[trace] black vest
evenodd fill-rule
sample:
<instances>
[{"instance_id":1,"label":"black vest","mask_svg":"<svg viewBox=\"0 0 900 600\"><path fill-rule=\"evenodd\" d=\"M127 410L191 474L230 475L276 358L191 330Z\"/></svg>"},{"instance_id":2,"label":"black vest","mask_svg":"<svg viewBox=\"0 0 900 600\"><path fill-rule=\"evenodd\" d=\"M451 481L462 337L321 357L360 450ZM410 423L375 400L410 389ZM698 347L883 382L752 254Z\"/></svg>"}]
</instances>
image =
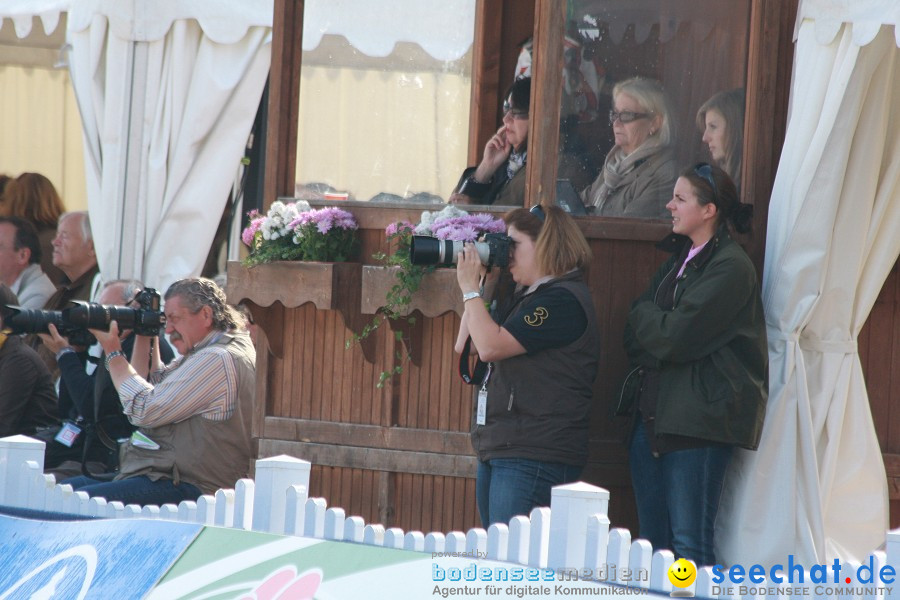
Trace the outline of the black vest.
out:
<instances>
[{"instance_id":1,"label":"black vest","mask_svg":"<svg viewBox=\"0 0 900 600\"><path fill-rule=\"evenodd\" d=\"M593 396L593 383L597 374L600 350L600 338L595 309L588 288L578 275L568 275L545 284L533 294L536 299L545 290L559 286L571 292L581 305L587 317L588 325L578 339L565 346L512 357L494 363L488 384L486 423L483 427L475 424L475 409L473 413L471 441L480 461L498 458L519 458L584 466L588 455L588 429Z\"/></svg>"}]
</instances>

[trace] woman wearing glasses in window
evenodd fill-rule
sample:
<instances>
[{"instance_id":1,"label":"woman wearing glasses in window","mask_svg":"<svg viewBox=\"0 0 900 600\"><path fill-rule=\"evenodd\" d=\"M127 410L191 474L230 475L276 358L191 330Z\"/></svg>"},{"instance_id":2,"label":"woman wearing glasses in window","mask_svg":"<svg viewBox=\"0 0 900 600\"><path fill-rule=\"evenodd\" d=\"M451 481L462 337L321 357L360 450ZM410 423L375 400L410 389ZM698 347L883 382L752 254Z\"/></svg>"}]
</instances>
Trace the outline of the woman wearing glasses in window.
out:
<instances>
[{"instance_id":1,"label":"woman wearing glasses in window","mask_svg":"<svg viewBox=\"0 0 900 600\"><path fill-rule=\"evenodd\" d=\"M481 163L476 167L471 167L465 170L456 189L449 199L449 203L462 204L490 204L520 206L524 204L525 173L531 85L531 78L523 78L514 82L510 89L504 104L503 124L487 143Z\"/></svg>"},{"instance_id":2,"label":"woman wearing glasses in window","mask_svg":"<svg viewBox=\"0 0 900 600\"><path fill-rule=\"evenodd\" d=\"M702 141L707 145L712 161L731 177L739 192L742 161L742 144L745 108L745 92L743 88L719 92L708 99L697 112L696 121L698 128L703 132Z\"/></svg>"},{"instance_id":3,"label":"woman wearing glasses in window","mask_svg":"<svg viewBox=\"0 0 900 600\"><path fill-rule=\"evenodd\" d=\"M657 81L643 78L633 78L618 83L613 90L614 109L609 113L615 139L615 144L608 154L600 174L583 194L584 204L594 207L594 214L606 216L669 218L665 206L676 178L677 168L671 146L674 136L671 114L662 86Z\"/></svg>"},{"instance_id":4,"label":"woman wearing glasses in window","mask_svg":"<svg viewBox=\"0 0 900 600\"><path fill-rule=\"evenodd\" d=\"M729 234L730 227L739 232L749 231L753 207L739 203L734 184L722 169L703 163L683 172L675 184L673 196L667 206L673 220L673 234L659 245L674 253L657 271L645 293L633 303L625 329L625 346L633 367L623 387L623 400L636 414L630 446L630 466L640 522L640 536L649 540L655 549L671 548L677 556L694 560L698 566L715 564L713 533L724 477L735 446L753 449L759 444L767 397L767 346L764 316L756 271L750 259Z\"/></svg>"}]
</instances>

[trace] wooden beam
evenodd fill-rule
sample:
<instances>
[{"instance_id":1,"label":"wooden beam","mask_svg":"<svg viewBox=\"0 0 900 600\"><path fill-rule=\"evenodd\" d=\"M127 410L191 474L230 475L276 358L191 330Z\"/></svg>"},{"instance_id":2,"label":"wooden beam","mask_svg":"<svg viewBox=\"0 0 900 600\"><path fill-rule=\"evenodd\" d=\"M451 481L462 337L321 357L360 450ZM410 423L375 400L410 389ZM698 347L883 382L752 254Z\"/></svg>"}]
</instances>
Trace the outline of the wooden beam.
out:
<instances>
[{"instance_id":1,"label":"wooden beam","mask_svg":"<svg viewBox=\"0 0 900 600\"><path fill-rule=\"evenodd\" d=\"M272 55L269 80L269 97L263 201L263 213L280 196L294 196L299 116L300 67L301 63L304 0L274 0Z\"/></svg>"},{"instance_id":2,"label":"wooden beam","mask_svg":"<svg viewBox=\"0 0 900 600\"><path fill-rule=\"evenodd\" d=\"M532 86L532 96L530 110L525 198L525 207L537 204L551 204L555 194L559 138L559 115L562 96L563 49L566 9L566 3L555 0L538 0L535 9L535 37L533 53Z\"/></svg>"},{"instance_id":3,"label":"wooden beam","mask_svg":"<svg viewBox=\"0 0 900 600\"><path fill-rule=\"evenodd\" d=\"M476 7L469 122L468 155L468 165L475 165L480 161L484 147L496 128L501 82L500 61L502 38L498 33L501 29L503 12L503 4L495 0L477 0Z\"/></svg>"},{"instance_id":4,"label":"wooden beam","mask_svg":"<svg viewBox=\"0 0 900 600\"><path fill-rule=\"evenodd\" d=\"M313 443L354 446L376 449L386 449L471 456L473 455L468 432L455 432L412 428L392 427L277 417L265 417L262 437L272 440L309 442Z\"/></svg>"},{"instance_id":5,"label":"wooden beam","mask_svg":"<svg viewBox=\"0 0 900 600\"><path fill-rule=\"evenodd\" d=\"M785 135L791 73L793 62L793 30L799 0L753 0L751 6L747 76L746 87L747 91L744 132L744 147L741 200L754 205L754 232L745 245L761 276L764 257L768 206Z\"/></svg>"},{"instance_id":6,"label":"wooden beam","mask_svg":"<svg viewBox=\"0 0 900 600\"><path fill-rule=\"evenodd\" d=\"M260 458L284 454L300 458L319 466L342 467L399 473L412 473L430 475L474 478L477 470L477 459L473 456L367 448L362 447L262 439L259 445Z\"/></svg>"}]
</instances>

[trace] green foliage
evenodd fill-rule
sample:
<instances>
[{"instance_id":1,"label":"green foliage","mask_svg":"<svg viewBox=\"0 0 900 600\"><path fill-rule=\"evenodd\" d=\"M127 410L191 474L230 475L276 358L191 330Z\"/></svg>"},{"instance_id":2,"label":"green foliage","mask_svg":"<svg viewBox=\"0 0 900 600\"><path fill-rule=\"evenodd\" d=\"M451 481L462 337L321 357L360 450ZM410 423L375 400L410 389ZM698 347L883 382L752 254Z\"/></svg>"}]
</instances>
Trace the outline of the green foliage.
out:
<instances>
[{"instance_id":1,"label":"green foliage","mask_svg":"<svg viewBox=\"0 0 900 600\"><path fill-rule=\"evenodd\" d=\"M367 338L388 321L401 321L410 326L415 325L415 317L408 315L413 296L420 286L424 275L434 271L434 265L425 267L411 264L409 257L409 250L412 237L411 229L400 227L397 232L388 236L389 244L397 248L391 254L379 253L374 254L373 258L380 261L387 267L399 267L396 271L396 282L386 294L385 301L372 321L363 327L362 331L346 342L347 348ZM390 370L380 373L377 388L383 388L386 382L394 376L402 374L404 366L412 358L408 351L395 353L395 364ZM404 348L409 348L409 339L404 337L401 328L394 332L395 341L404 344Z\"/></svg>"},{"instance_id":2,"label":"green foliage","mask_svg":"<svg viewBox=\"0 0 900 600\"><path fill-rule=\"evenodd\" d=\"M262 240L261 234L257 234L260 240L254 240L255 246L243 261L244 266L250 266L277 261L283 261L304 260L303 252L301 248L293 243L290 237L286 236L273 240Z\"/></svg>"},{"instance_id":3,"label":"green foliage","mask_svg":"<svg viewBox=\"0 0 900 600\"><path fill-rule=\"evenodd\" d=\"M356 230L333 228L325 234L320 234L315 223L307 223L296 228L296 247L300 251L301 260L327 262L345 262L352 256L358 244Z\"/></svg>"}]
</instances>

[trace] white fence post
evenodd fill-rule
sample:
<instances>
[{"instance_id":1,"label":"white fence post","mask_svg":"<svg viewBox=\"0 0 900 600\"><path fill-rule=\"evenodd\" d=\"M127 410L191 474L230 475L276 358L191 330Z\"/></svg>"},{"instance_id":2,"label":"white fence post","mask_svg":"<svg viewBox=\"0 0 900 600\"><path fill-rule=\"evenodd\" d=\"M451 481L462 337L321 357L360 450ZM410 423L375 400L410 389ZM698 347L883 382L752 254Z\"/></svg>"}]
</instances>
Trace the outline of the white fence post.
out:
<instances>
[{"instance_id":1,"label":"white fence post","mask_svg":"<svg viewBox=\"0 0 900 600\"><path fill-rule=\"evenodd\" d=\"M611 569L615 568L615 582L625 586L623 572L628 566L628 555L631 543L631 535L629 530L622 528L614 528L609 535L609 543L607 557L607 561Z\"/></svg>"},{"instance_id":2,"label":"white fence post","mask_svg":"<svg viewBox=\"0 0 900 600\"><path fill-rule=\"evenodd\" d=\"M440 532L431 532L425 536L424 547L424 552L427 553L444 552L445 546L445 535Z\"/></svg>"},{"instance_id":3,"label":"white fence post","mask_svg":"<svg viewBox=\"0 0 900 600\"><path fill-rule=\"evenodd\" d=\"M445 552L461 553L465 552L466 538L465 534L460 531L451 531L445 535Z\"/></svg>"},{"instance_id":4,"label":"white fence post","mask_svg":"<svg viewBox=\"0 0 900 600\"><path fill-rule=\"evenodd\" d=\"M124 518L124 513L125 507L121 501L110 501L112 502L107 502L106 506L105 517L109 519L119 519Z\"/></svg>"},{"instance_id":5,"label":"white fence post","mask_svg":"<svg viewBox=\"0 0 900 600\"><path fill-rule=\"evenodd\" d=\"M91 509L89 515L101 518L107 518L108 503L106 499L101 497L93 497L89 500Z\"/></svg>"},{"instance_id":6,"label":"white fence post","mask_svg":"<svg viewBox=\"0 0 900 600\"><path fill-rule=\"evenodd\" d=\"M363 542L363 533L365 526L364 519L360 516L352 516L346 518L344 524L344 540L359 543Z\"/></svg>"},{"instance_id":7,"label":"white fence post","mask_svg":"<svg viewBox=\"0 0 900 600\"><path fill-rule=\"evenodd\" d=\"M232 527L234 520L234 514L235 494L234 490L228 489L218 489L215 494L215 518L214 525L221 527Z\"/></svg>"},{"instance_id":8,"label":"white fence post","mask_svg":"<svg viewBox=\"0 0 900 600\"><path fill-rule=\"evenodd\" d=\"M248 530L252 529L253 512L255 489L255 482L251 479L241 479L236 482L235 489L235 498L233 528Z\"/></svg>"},{"instance_id":9,"label":"white fence post","mask_svg":"<svg viewBox=\"0 0 900 600\"><path fill-rule=\"evenodd\" d=\"M537 568L545 568L547 565L549 546L549 540L551 513L551 509L547 507L537 507L532 510L530 515L531 527L529 543L528 565Z\"/></svg>"},{"instance_id":10,"label":"white fence post","mask_svg":"<svg viewBox=\"0 0 900 600\"><path fill-rule=\"evenodd\" d=\"M507 555L510 535L508 526L501 523L495 523L488 528L486 550L488 559L503 561L507 560Z\"/></svg>"},{"instance_id":11,"label":"white fence post","mask_svg":"<svg viewBox=\"0 0 900 600\"><path fill-rule=\"evenodd\" d=\"M623 573L627 580L626 586L643 588L645 589L649 587L649 574L651 565L653 549L649 541L644 539L637 539L631 545L631 549L629 555L629 568L627 573Z\"/></svg>"},{"instance_id":12,"label":"white fence post","mask_svg":"<svg viewBox=\"0 0 900 600\"><path fill-rule=\"evenodd\" d=\"M284 533L287 535L293 535L297 536L304 535L305 517L305 508L308 500L307 489L305 486L293 485L288 487L285 493L286 498L285 521Z\"/></svg>"},{"instance_id":13,"label":"white fence post","mask_svg":"<svg viewBox=\"0 0 900 600\"><path fill-rule=\"evenodd\" d=\"M669 567L674 563L674 554L669 550L660 550L655 552L651 561L650 582L650 591L660 592L668 594L672 591L672 585L669 579L668 574Z\"/></svg>"},{"instance_id":14,"label":"white fence post","mask_svg":"<svg viewBox=\"0 0 900 600\"><path fill-rule=\"evenodd\" d=\"M0 504L7 504L13 506L19 506L13 502L17 501L18 491L24 489L28 482L22 479L26 472L21 467L28 461L33 461L39 465L39 470L43 472L45 443L22 435L9 436L11 437L0 438Z\"/></svg>"},{"instance_id":15,"label":"white fence post","mask_svg":"<svg viewBox=\"0 0 900 600\"><path fill-rule=\"evenodd\" d=\"M509 523L509 542L507 556L508 561L520 564L527 564L529 555L529 544L531 537L531 521L526 517L519 515L511 519Z\"/></svg>"},{"instance_id":16,"label":"white fence post","mask_svg":"<svg viewBox=\"0 0 900 600\"><path fill-rule=\"evenodd\" d=\"M286 490L293 485L303 486L305 490L309 489L310 470L311 466L310 462L286 455L256 460L255 470L256 494L253 513L252 526L253 530L280 534L285 530Z\"/></svg>"},{"instance_id":17,"label":"white fence post","mask_svg":"<svg viewBox=\"0 0 900 600\"><path fill-rule=\"evenodd\" d=\"M383 546L384 542L385 531L383 525L379 524L371 524L365 526L363 534L363 543L368 545L379 546Z\"/></svg>"},{"instance_id":18,"label":"white fence post","mask_svg":"<svg viewBox=\"0 0 900 600\"><path fill-rule=\"evenodd\" d=\"M587 520L586 544L584 565L585 569L592 574L592 579L599 579L608 577L607 553L609 540L609 528L610 522L608 516L604 514L593 514Z\"/></svg>"},{"instance_id":19,"label":"white fence post","mask_svg":"<svg viewBox=\"0 0 900 600\"><path fill-rule=\"evenodd\" d=\"M323 535L325 539L339 541L344 539L346 516L344 509L340 508L328 508L325 514L325 519Z\"/></svg>"},{"instance_id":20,"label":"white fence post","mask_svg":"<svg viewBox=\"0 0 900 600\"><path fill-rule=\"evenodd\" d=\"M303 535L307 537L311 537L319 539L323 539L326 508L327 504L325 499L321 498L309 498L306 503L304 509L304 518Z\"/></svg>"},{"instance_id":21,"label":"white fence post","mask_svg":"<svg viewBox=\"0 0 900 600\"><path fill-rule=\"evenodd\" d=\"M41 481L43 475L41 466L37 462L29 460L22 464L23 472L21 478L22 485L18 497L21 506L33 509L42 509L44 497ZM10 501L6 504L12 504Z\"/></svg>"},{"instance_id":22,"label":"white fence post","mask_svg":"<svg viewBox=\"0 0 900 600\"><path fill-rule=\"evenodd\" d=\"M216 509L216 500L215 496L209 495L201 495L196 502L197 510L196 515L196 519L199 524L208 525L212 525L215 523Z\"/></svg>"},{"instance_id":23,"label":"white fence post","mask_svg":"<svg viewBox=\"0 0 900 600\"><path fill-rule=\"evenodd\" d=\"M170 503L166 503L159 507L159 518L165 520L175 521L178 517L178 506L174 504Z\"/></svg>"},{"instance_id":24,"label":"white fence post","mask_svg":"<svg viewBox=\"0 0 900 600\"><path fill-rule=\"evenodd\" d=\"M149 519L156 519L160 518L160 507L153 505L147 505L142 507L139 512L140 518Z\"/></svg>"},{"instance_id":25,"label":"white fence post","mask_svg":"<svg viewBox=\"0 0 900 600\"><path fill-rule=\"evenodd\" d=\"M177 508L176 519L181 522L194 523L198 523L198 505L196 501L184 500L178 504Z\"/></svg>"},{"instance_id":26,"label":"white fence post","mask_svg":"<svg viewBox=\"0 0 900 600\"><path fill-rule=\"evenodd\" d=\"M472 528L466 533L465 549L467 553L471 553L476 558L481 558L486 557L487 543L487 534L485 530L481 528Z\"/></svg>"},{"instance_id":27,"label":"white fence post","mask_svg":"<svg viewBox=\"0 0 900 600\"><path fill-rule=\"evenodd\" d=\"M403 549L404 545L404 533L402 529L394 527L396 528L390 528L385 531L384 542L384 547L398 549Z\"/></svg>"},{"instance_id":28,"label":"white fence post","mask_svg":"<svg viewBox=\"0 0 900 600\"><path fill-rule=\"evenodd\" d=\"M403 549L413 551L420 552L424 552L424 542L425 538L423 533L420 531L413 531L405 534L404 538Z\"/></svg>"},{"instance_id":29,"label":"white fence post","mask_svg":"<svg viewBox=\"0 0 900 600\"><path fill-rule=\"evenodd\" d=\"M554 487L551 492L551 513L549 547L547 566L552 569L578 569L584 564L587 533L587 521L590 516L596 514L607 515L610 493L605 489L582 482L573 483Z\"/></svg>"}]
</instances>

